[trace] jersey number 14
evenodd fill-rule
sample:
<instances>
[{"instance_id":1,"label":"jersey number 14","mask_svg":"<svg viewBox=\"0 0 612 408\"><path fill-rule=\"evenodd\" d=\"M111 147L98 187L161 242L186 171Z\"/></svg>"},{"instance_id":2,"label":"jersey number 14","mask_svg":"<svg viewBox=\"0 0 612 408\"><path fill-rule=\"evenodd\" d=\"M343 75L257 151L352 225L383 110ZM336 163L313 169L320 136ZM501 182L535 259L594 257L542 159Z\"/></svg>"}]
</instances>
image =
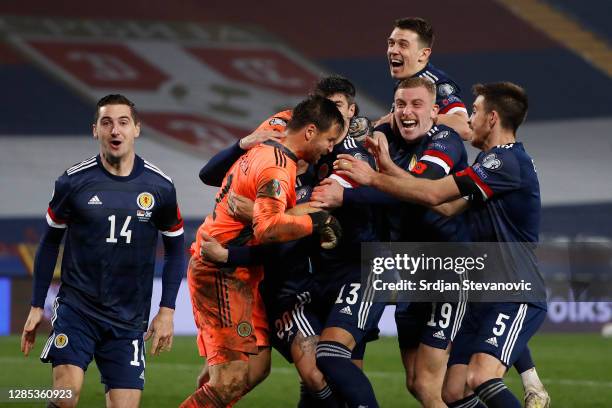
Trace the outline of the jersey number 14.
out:
<instances>
[{"instance_id":1,"label":"jersey number 14","mask_svg":"<svg viewBox=\"0 0 612 408\"><path fill-rule=\"evenodd\" d=\"M105 238L107 243L116 243L119 241L115 235L116 216L111 214L108 218L110 225L109 237ZM125 242L129 244L131 241L132 230L128 229L131 220L131 216L127 216L120 231L119 235L125 238Z\"/></svg>"}]
</instances>

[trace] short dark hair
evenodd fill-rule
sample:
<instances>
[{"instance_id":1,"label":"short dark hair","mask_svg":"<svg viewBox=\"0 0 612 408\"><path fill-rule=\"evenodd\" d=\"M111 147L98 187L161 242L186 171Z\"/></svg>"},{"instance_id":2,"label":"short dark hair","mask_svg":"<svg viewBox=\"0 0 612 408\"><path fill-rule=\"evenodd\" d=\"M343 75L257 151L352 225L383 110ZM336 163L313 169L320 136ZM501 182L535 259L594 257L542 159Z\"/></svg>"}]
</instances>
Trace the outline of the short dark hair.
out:
<instances>
[{"instance_id":1,"label":"short dark hair","mask_svg":"<svg viewBox=\"0 0 612 408\"><path fill-rule=\"evenodd\" d=\"M329 76L323 77L318 81L313 90L312 94L328 98L332 95L337 93L344 94L349 104L355 104L355 115L358 115L358 108L355 102L356 90L352 82L346 78L340 75L335 74Z\"/></svg>"},{"instance_id":2,"label":"short dark hair","mask_svg":"<svg viewBox=\"0 0 612 408\"><path fill-rule=\"evenodd\" d=\"M435 37L433 28L430 23L426 20L422 18L418 17L407 17L395 20L394 27L399 29L410 30L418 34L421 43L424 47L431 48L433 45Z\"/></svg>"},{"instance_id":3,"label":"short dark hair","mask_svg":"<svg viewBox=\"0 0 612 408\"><path fill-rule=\"evenodd\" d=\"M97 123L99 116L99 109L104 106L109 105L125 105L129 106L132 118L135 124L139 124L139 119L138 114L135 107L135 104L123 95L119 94L110 94L105 96L98 101L96 105L96 109L94 117L94 123Z\"/></svg>"},{"instance_id":4,"label":"short dark hair","mask_svg":"<svg viewBox=\"0 0 612 408\"><path fill-rule=\"evenodd\" d=\"M335 103L324 97L317 95L311 95L306 99L299 103L293 110L292 117L287 125L287 129L294 131L298 130L311 123L315 125L319 131L323 132L327 131L336 124L342 129L344 128L344 118L336 106Z\"/></svg>"},{"instance_id":5,"label":"short dark hair","mask_svg":"<svg viewBox=\"0 0 612 408\"><path fill-rule=\"evenodd\" d=\"M401 81L397 86L396 90L399 89L414 88L423 87L432 95L434 100L436 99L436 85L428 79L420 77L411 77Z\"/></svg>"},{"instance_id":6,"label":"short dark hair","mask_svg":"<svg viewBox=\"0 0 612 408\"><path fill-rule=\"evenodd\" d=\"M482 95L484 99L484 107L487 112L496 111L500 118L501 126L506 129L516 132L519 127L524 121L526 117L528 109L528 98L525 90L520 86L510 82L495 82L497 83L479 84L474 85L472 89L475 97Z\"/></svg>"},{"instance_id":7,"label":"short dark hair","mask_svg":"<svg viewBox=\"0 0 612 408\"><path fill-rule=\"evenodd\" d=\"M345 77L338 75L329 75L331 76L322 77L317 83L312 94L327 98L332 95L337 93L341 93L345 95L349 103L354 103L356 92L354 85Z\"/></svg>"}]
</instances>

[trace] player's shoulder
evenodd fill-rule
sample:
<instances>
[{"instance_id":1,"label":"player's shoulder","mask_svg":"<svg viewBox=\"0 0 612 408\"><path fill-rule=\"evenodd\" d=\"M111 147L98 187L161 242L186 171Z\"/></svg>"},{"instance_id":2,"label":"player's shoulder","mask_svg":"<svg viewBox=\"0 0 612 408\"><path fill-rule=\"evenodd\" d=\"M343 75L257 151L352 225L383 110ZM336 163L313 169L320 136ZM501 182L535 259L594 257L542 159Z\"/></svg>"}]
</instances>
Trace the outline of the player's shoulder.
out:
<instances>
[{"instance_id":1,"label":"player's shoulder","mask_svg":"<svg viewBox=\"0 0 612 408\"><path fill-rule=\"evenodd\" d=\"M442 125L435 125L427 132L428 148L435 148L446 151L451 149L460 150L465 149L463 141L458 133L452 128Z\"/></svg>"},{"instance_id":2,"label":"player's shoulder","mask_svg":"<svg viewBox=\"0 0 612 408\"><path fill-rule=\"evenodd\" d=\"M434 125L427 133L427 137L432 141L439 141L443 142L448 141L462 141L460 136L453 128L443 125Z\"/></svg>"},{"instance_id":3,"label":"player's shoulder","mask_svg":"<svg viewBox=\"0 0 612 408\"><path fill-rule=\"evenodd\" d=\"M485 169L492 171L507 171L511 169L517 169L520 162L524 160L520 152L514 142L509 144L499 145L492 148L486 152L481 152L478 157L478 160Z\"/></svg>"},{"instance_id":4,"label":"player's shoulder","mask_svg":"<svg viewBox=\"0 0 612 408\"><path fill-rule=\"evenodd\" d=\"M96 155L76 163L66 169L62 176L65 176L69 178L72 178L78 175L83 174L93 169L97 168L99 164L97 159L97 155Z\"/></svg>"},{"instance_id":5,"label":"player's shoulder","mask_svg":"<svg viewBox=\"0 0 612 408\"><path fill-rule=\"evenodd\" d=\"M170 176L169 176L155 164L141 157L143 164L143 173L151 177L158 183L164 186L170 187L174 187L173 181Z\"/></svg>"},{"instance_id":6,"label":"player's shoulder","mask_svg":"<svg viewBox=\"0 0 612 408\"><path fill-rule=\"evenodd\" d=\"M283 131L292 117L292 110L286 110L277 113L268 118L264 123L265 127L271 130Z\"/></svg>"},{"instance_id":7,"label":"player's shoulder","mask_svg":"<svg viewBox=\"0 0 612 408\"><path fill-rule=\"evenodd\" d=\"M418 76L429 80L436 85L436 90L437 94L441 97L446 97L455 94L459 94L461 90L458 84L444 71L438 68L429 62L424 69L418 74Z\"/></svg>"},{"instance_id":8,"label":"player's shoulder","mask_svg":"<svg viewBox=\"0 0 612 408\"><path fill-rule=\"evenodd\" d=\"M288 168L296 165L298 160L294 153L290 151L287 147L275 141L269 140L253 148L249 153L251 164L258 167L261 169L272 167L283 168Z\"/></svg>"}]
</instances>

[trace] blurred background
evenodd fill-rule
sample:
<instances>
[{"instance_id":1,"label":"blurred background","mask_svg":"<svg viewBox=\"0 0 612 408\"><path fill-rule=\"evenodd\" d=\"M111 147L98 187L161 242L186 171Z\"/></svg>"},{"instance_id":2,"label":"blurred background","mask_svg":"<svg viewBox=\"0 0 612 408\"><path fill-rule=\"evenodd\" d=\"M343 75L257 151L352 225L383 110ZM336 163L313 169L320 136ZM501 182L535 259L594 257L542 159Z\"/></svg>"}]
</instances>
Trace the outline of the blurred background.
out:
<instances>
[{"instance_id":1,"label":"blurred background","mask_svg":"<svg viewBox=\"0 0 612 408\"><path fill-rule=\"evenodd\" d=\"M431 61L459 84L467 107L472 104L471 87L475 82L513 81L528 89L531 110L518 135L536 162L543 200L542 241L561 245L588 242L601 249L605 275L610 273L612 232L612 29L610 0L487 0L426 2L382 0L376 1L280 3L268 0L220 2L185 0L175 3L160 0L89 2L85 1L0 1L0 145L0 336L20 332L29 307L33 258L55 179L67 168L99 151L91 133L95 102L108 93L123 93L135 102L144 124L136 152L156 164L174 179L186 227L186 242L191 242L196 228L211 209L216 190L202 185L196 174L212 155L248 133L270 114L291 107L304 97L319 76L337 72L355 82L361 113L375 120L389 110L393 88L386 58L386 40L397 17L422 16L433 24L436 34ZM558 332L597 332L612 319L612 303L577 304L560 297L552 300L544 330ZM182 287L176 317L177 334L192 334L194 329L188 292ZM394 325L387 315L382 324L384 334L394 335ZM159 296L159 281L154 292Z\"/></svg>"}]
</instances>

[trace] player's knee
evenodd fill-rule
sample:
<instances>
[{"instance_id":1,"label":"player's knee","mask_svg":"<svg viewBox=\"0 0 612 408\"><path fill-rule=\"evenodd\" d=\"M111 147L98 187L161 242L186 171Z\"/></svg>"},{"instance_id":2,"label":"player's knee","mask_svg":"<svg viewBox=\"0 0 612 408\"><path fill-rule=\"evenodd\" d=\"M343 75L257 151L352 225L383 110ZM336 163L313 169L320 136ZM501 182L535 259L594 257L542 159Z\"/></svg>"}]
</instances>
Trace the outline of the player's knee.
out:
<instances>
[{"instance_id":1,"label":"player's knee","mask_svg":"<svg viewBox=\"0 0 612 408\"><path fill-rule=\"evenodd\" d=\"M222 400L226 403L228 403L245 394L249 390L248 377L248 369L246 365L243 367L236 367L232 370L227 370L209 381L209 385L213 388Z\"/></svg>"},{"instance_id":2,"label":"player's knee","mask_svg":"<svg viewBox=\"0 0 612 408\"><path fill-rule=\"evenodd\" d=\"M423 376L417 375L412 384L412 393L421 401L427 400L430 393L431 395L431 388L432 384L428 379Z\"/></svg>"},{"instance_id":3,"label":"player's knee","mask_svg":"<svg viewBox=\"0 0 612 408\"><path fill-rule=\"evenodd\" d=\"M480 385L489 380L493 377L484 372L476 367L469 366L467 374L467 384L470 389L474 390Z\"/></svg>"},{"instance_id":4,"label":"player's knee","mask_svg":"<svg viewBox=\"0 0 612 408\"><path fill-rule=\"evenodd\" d=\"M456 386L444 385L442 392L442 398L445 403L449 404L453 402L458 401L464 398L465 388L464 386Z\"/></svg>"}]
</instances>

